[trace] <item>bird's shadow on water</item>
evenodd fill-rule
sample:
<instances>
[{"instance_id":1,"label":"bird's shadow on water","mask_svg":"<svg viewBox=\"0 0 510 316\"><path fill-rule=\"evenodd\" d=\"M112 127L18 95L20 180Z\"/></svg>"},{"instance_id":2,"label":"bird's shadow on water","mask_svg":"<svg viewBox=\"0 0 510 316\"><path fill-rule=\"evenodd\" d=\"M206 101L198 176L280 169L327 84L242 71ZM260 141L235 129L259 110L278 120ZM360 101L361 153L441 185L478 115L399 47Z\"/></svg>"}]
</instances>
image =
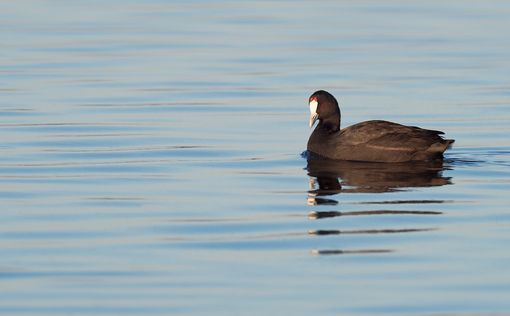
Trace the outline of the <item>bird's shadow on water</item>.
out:
<instances>
[{"instance_id":1,"label":"bird's shadow on water","mask_svg":"<svg viewBox=\"0 0 510 316\"><path fill-rule=\"evenodd\" d=\"M308 160L306 170L309 177L308 205L315 206L334 206L339 203L333 196L345 193L372 193L376 194L408 190L415 188L436 187L452 184L451 177L443 176L443 171L452 169L453 162L440 160L424 162L420 161L405 163L384 163L341 161L332 160L318 156L305 151L302 156ZM407 200L387 201L378 203L370 202L362 202L361 204L371 205L369 209L352 211L339 211L335 210L319 211L313 211L308 214L309 218L313 220L345 216L378 216L382 215L405 216L421 216L442 215L441 211L427 211L394 209L387 205L404 204L414 204L445 203L443 200L415 200ZM435 227L420 227L417 223L417 227L399 227L393 228L344 230L330 229L321 229L308 232L316 236L324 236L348 234L392 234L396 233L403 234L433 231ZM319 255L346 254L372 254L391 253L396 249L315 249L311 252ZM386 205L385 209L374 209L372 204L382 204Z\"/></svg>"},{"instance_id":2,"label":"bird's shadow on water","mask_svg":"<svg viewBox=\"0 0 510 316\"><path fill-rule=\"evenodd\" d=\"M387 163L340 161L324 158L307 152L302 154L307 160L307 165L306 169L310 180L311 187L309 193L313 193L317 196L324 196L337 194L342 192L357 193L380 193L396 191L419 187L424 187L441 186L451 184L451 178L443 176L443 171L451 169L450 164L446 163L441 160L429 161L419 161L404 163Z\"/></svg>"},{"instance_id":3,"label":"bird's shadow on water","mask_svg":"<svg viewBox=\"0 0 510 316\"><path fill-rule=\"evenodd\" d=\"M502 178L510 176L510 147L498 147L496 148L458 148L449 153L444 160L421 162L397 163L381 163L338 161L323 158L305 151L302 155L307 161L306 171L309 178L310 187L307 201L309 205L314 206L317 210L308 213L308 217L312 220L329 219L342 216L441 216L443 211L415 210L401 210L402 205L410 205L419 206L425 204L441 204L456 201L437 199L415 199L372 201L361 201L356 204L368 206L366 209L351 211L330 210L322 211L320 207L325 205L331 208L339 204L336 195L352 193L360 193L377 194L401 191L414 190L418 188L437 187L453 184L453 179L443 175L444 171L452 171L451 174L461 174L466 170L470 173L475 171L484 173L488 177ZM423 227L420 220L408 227L397 226L392 228L384 227L380 229L367 228L349 229L338 230L326 227L308 232L316 236L326 236L352 234L367 234L374 235L387 234L434 233L436 227ZM377 248L363 249L314 249L312 253L318 255L372 254L381 254L394 252L399 249L381 249ZM373 209L378 206L384 209Z\"/></svg>"}]
</instances>

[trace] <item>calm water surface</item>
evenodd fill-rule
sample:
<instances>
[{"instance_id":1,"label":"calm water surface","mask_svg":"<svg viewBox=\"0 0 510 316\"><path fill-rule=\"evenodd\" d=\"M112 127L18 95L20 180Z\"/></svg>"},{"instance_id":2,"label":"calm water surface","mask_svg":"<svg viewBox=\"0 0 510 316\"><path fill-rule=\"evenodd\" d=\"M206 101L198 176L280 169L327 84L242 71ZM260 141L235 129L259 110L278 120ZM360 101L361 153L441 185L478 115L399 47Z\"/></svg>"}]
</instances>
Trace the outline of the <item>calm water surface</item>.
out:
<instances>
[{"instance_id":1,"label":"calm water surface","mask_svg":"<svg viewBox=\"0 0 510 316\"><path fill-rule=\"evenodd\" d=\"M5 1L0 4L0 200L0 314L11 315L392 315L501 315L510 313L510 198L510 78L510 4L502 1L430 1L426 2L388 1L258 2L163 1ZM309 135L307 97L316 89L327 89L340 98L344 125L377 118L442 130L457 141L442 164L384 165L309 161L302 156Z\"/></svg>"}]
</instances>

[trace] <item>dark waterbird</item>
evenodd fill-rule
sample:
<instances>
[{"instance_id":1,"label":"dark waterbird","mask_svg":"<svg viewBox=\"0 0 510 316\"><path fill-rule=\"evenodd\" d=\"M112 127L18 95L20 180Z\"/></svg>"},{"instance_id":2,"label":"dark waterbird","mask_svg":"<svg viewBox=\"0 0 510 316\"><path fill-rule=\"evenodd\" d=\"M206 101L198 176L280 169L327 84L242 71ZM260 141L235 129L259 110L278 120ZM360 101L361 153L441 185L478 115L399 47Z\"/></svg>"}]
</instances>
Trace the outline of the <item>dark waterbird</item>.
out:
<instances>
[{"instance_id":1,"label":"dark waterbird","mask_svg":"<svg viewBox=\"0 0 510 316\"><path fill-rule=\"evenodd\" d=\"M334 96L323 90L318 90L309 97L310 114L310 127L312 127L316 120L320 121L308 140L307 150L311 152L330 159L356 161L379 162L392 162L423 161L443 159L443 152L455 141L451 139L443 139L441 131L429 130L413 126L407 126L387 121L379 120L365 121L340 130L340 122L341 116L338 103Z\"/></svg>"}]
</instances>

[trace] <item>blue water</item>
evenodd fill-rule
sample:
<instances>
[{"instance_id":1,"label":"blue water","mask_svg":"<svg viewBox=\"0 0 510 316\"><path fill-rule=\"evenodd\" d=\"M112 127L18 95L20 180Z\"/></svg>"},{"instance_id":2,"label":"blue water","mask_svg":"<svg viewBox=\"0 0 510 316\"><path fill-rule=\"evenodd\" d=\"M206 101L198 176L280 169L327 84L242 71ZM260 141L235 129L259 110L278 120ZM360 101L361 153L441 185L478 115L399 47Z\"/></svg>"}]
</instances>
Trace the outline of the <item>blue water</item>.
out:
<instances>
[{"instance_id":1,"label":"blue water","mask_svg":"<svg viewBox=\"0 0 510 316\"><path fill-rule=\"evenodd\" d=\"M0 3L0 203L0 315L310 315L502 315L510 313L509 197L510 183L510 37L510 4L499 1L406 2L292 1L271 2L149 1L13 1ZM311 167L302 155L309 134L307 97L316 89L326 89L338 97L342 111L342 127L368 119L382 119L444 131L456 141L442 165L416 167L339 164Z\"/></svg>"}]
</instances>

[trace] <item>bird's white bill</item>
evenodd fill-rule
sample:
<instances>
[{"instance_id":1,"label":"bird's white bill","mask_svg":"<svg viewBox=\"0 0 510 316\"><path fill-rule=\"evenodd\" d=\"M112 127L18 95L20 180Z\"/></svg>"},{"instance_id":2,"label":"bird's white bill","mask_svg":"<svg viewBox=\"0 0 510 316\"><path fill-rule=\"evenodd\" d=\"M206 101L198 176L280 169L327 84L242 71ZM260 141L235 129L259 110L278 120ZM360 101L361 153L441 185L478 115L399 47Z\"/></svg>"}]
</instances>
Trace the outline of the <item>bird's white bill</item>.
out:
<instances>
[{"instance_id":1,"label":"bird's white bill","mask_svg":"<svg viewBox=\"0 0 510 316\"><path fill-rule=\"evenodd\" d=\"M312 114L310 117L310 121L309 124L310 128L312 128L315 122L318 118L318 114L314 113L316 114Z\"/></svg>"},{"instance_id":2,"label":"bird's white bill","mask_svg":"<svg viewBox=\"0 0 510 316\"><path fill-rule=\"evenodd\" d=\"M318 118L318 115L316 111L317 111L318 103L316 100L312 100L309 104L310 108L310 123L309 121L310 128L312 127L315 122Z\"/></svg>"}]
</instances>

